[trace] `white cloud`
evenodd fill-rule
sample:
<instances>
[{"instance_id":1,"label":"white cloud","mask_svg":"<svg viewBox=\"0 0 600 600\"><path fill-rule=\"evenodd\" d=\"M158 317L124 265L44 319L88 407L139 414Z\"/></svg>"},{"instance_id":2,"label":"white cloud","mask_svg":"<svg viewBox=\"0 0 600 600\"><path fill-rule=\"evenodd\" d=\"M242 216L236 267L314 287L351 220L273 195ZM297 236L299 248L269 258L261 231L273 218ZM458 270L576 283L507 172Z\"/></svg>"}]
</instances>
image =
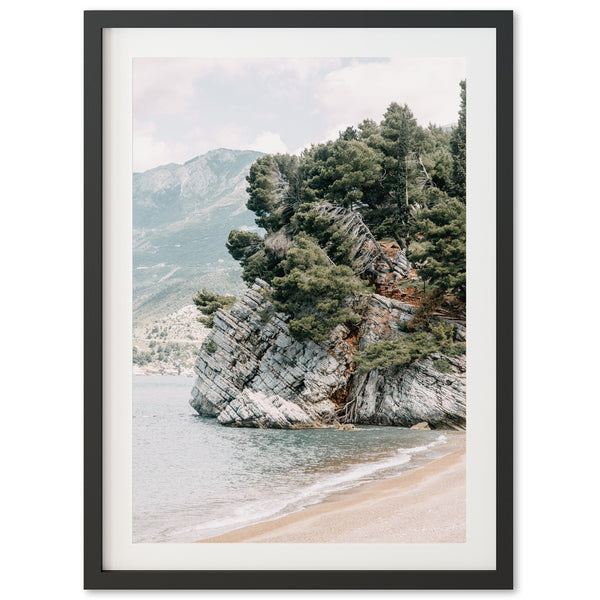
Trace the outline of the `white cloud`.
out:
<instances>
[{"instance_id":1,"label":"white cloud","mask_svg":"<svg viewBox=\"0 0 600 600\"><path fill-rule=\"evenodd\" d=\"M349 63L340 59L282 58L141 58L134 60L134 169L140 171L170 162L183 162L215 148L253 149L268 153L288 152L288 142L297 154L309 146L337 137L338 132L367 118L380 121L390 102L407 103L422 126L432 122L443 125L456 121L459 107L459 81L466 76L463 59L431 58L396 58L388 60L355 60Z\"/></svg>"},{"instance_id":2,"label":"white cloud","mask_svg":"<svg viewBox=\"0 0 600 600\"><path fill-rule=\"evenodd\" d=\"M308 83L322 73L338 67L342 64L341 58L299 58L289 57L287 58L259 59L249 59L245 66L255 68L262 77L276 77L277 79L286 78L291 82L302 83Z\"/></svg>"},{"instance_id":3,"label":"white cloud","mask_svg":"<svg viewBox=\"0 0 600 600\"><path fill-rule=\"evenodd\" d=\"M217 74L221 80L232 79L242 76L248 76L250 71L258 78L279 80L285 77L290 85L307 81L325 68L338 65L340 59L324 59L318 60L287 58L276 58L270 59L256 58L158 58L135 58L133 65L133 106L135 116L163 114L175 115L189 110L198 91L195 86L198 81L210 74Z\"/></svg>"},{"instance_id":4,"label":"white cloud","mask_svg":"<svg viewBox=\"0 0 600 600\"><path fill-rule=\"evenodd\" d=\"M215 132L209 133L198 130L176 142L169 143L164 141L157 140L154 134L154 128L151 124L134 122L134 142L133 167L135 172L141 172L157 166L173 162L182 163L194 157L216 148L242 149L250 149L272 154L289 152L279 134L269 131L263 131L250 143L247 130L234 124L228 124L220 128Z\"/></svg>"},{"instance_id":5,"label":"white cloud","mask_svg":"<svg viewBox=\"0 0 600 600\"><path fill-rule=\"evenodd\" d=\"M442 58L395 58L385 62L357 62L327 74L315 92L319 112L330 123L342 121L348 125L356 125L366 117L379 121L391 102L408 105L421 125L427 125L430 121L441 125L456 121L459 107L459 81L465 77L464 59Z\"/></svg>"},{"instance_id":6,"label":"white cloud","mask_svg":"<svg viewBox=\"0 0 600 600\"><path fill-rule=\"evenodd\" d=\"M279 153L285 153L288 151L286 145L281 138L279 134L268 131L261 132L249 146L248 148L270 154Z\"/></svg>"},{"instance_id":7,"label":"white cloud","mask_svg":"<svg viewBox=\"0 0 600 600\"><path fill-rule=\"evenodd\" d=\"M177 114L186 110L194 93L193 80L202 74L201 65L189 64L186 60L154 58L136 58L133 65L133 109L136 117L152 114Z\"/></svg>"},{"instance_id":8,"label":"white cloud","mask_svg":"<svg viewBox=\"0 0 600 600\"><path fill-rule=\"evenodd\" d=\"M209 149L219 148L240 149L247 147L248 138L244 127L234 123L228 123L219 128L217 131L211 133L207 132L204 137L205 143L210 147Z\"/></svg>"},{"instance_id":9,"label":"white cloud","mask_svg":"<svg viewBox=\"0 0 600 600\"><path fill-rule=\"evenodd\" d=\"M297 155L300 155L302 151L308 149L313 145L317 145L323 143L325 143L330 140L336 140L340 132L345 131L349 124L340 122L335 125L329 127L323 135L318 136L318 139L314 139L309 141L296 149L293 153Z\"/></svg>"},{"instance_id":10,"label":"white cloud","mask_svg":"<svg viewBox=\"0 0 600 600\"><path fill-rule=\"evenodd\" d=\"M157 140L155 136L155 126L151 123L143 122L138 120L134 120L133 149L133 172L141 172L157 166L173 162L183 162L191 157L189 155L189 149L183 144L178 142L174 143L168 143L164 141Z\"/></svg>"},{"instance_id":11,"label":"white cloud","mask_svg":"<svg viewBox=\"0 0 600 600\"><path fill-rule=\"evenodd\" d=\"M165 163L172 162L172 155L171 150L165 142L156 141L150 136L141 136L135 138L134 144L133 161L133 168L134 172L141 172Z\"/></svg>"}]
</instances>

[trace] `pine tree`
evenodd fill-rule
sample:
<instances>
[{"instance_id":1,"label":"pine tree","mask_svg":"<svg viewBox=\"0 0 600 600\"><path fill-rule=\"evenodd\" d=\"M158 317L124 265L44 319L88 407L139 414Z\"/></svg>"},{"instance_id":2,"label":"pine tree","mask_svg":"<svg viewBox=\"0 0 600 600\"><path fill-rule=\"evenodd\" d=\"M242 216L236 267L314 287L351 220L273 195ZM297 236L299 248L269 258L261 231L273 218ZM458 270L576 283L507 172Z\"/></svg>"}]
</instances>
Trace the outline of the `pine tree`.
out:
<instances>
[{"instance_id":1,"label":"pine tree","mask_svg":"<svg viewBox=\"0 0 600 600\"><path fill-rule=\"evenodd\" d=\"M339 139L346 140L344 141L358 140L358 134L355 128L351 126L348 126L343 132L339 131Z\"/></svg>"},{"instance_id":2,"label":"pine tree","mask_svg":"<svg viewBox=\"0 0 600 600\"><path fill-rule=\"evenodd\" d=\"M357 204L372 202L374 191L380 176L379 158L376 152L364 143L353 139L347 140L341 137L334 142L314 146L306 153L302 166L304 181L302 188L302 199L306 202L325 200L353 209Z\"/></svg>"},{"instance_id":3,"label":"pine tree","mask_svg":"<svg viewBox=\"0 0 600 600\"><path fill-rule=\"evenodd\" d=\"M417 146L422 135L411 110L405 105L401 106L394 102L388 108L381 123L380 129L383 142L381 148L383 154L382 167L384 177L382 183L384 194L384 203L395 205L395 221L389 231L405 248L408 244L410 203L409 198L409 172L408 161L411 153Z\"/></svg>"},{"instance_id":4,"label":"pine tree","mask_svg":"<svg viewBox=\"0 0 600 600\"><path fill-rule=\"evenodd\" d=\"M424 139L422 159L424 164L433 183L439 189L452 195L453 191L453 159L450 150L450 140L453 132L445 130L441 127L430 124L424 131L425 137Z\"/></svg>"},{"instance_id":5,"label":"pine tree","mask_svg":"<svg viewBox=\"0 0 600 600\"><path fill-rule=\"evenodd\" d=\"M235 296L227 295L219 295L204 288L193 297L193 301L204 316L197 319L208 328L212 328L216 312L220 309L227 309L233 305L237 299Z\"/></svg>"},{"instance_id":6,"label":"pine tree","mask_svg":"<svg viewBox=\"0 0 600 600\"><path fill-rule=\"evenodd\" d=\"M384 115L384 119L381 124L381 134L384 140L382 149L385 155L384 164L389 174L384 186L389 193L394 196L398 209L399 215L403 215L408 204L407 191L407 161L409 153L414 147L417 124L411 111L406 105L401 107L396 103L392 103Z\"/></svg>"},{"instance_id":7,"label":"pine tree","mask_svg":"<svg viewBox=\"0 0 600 600\"><path fill-rule=\"evenodd\" d=\"M342 205L352 210L358 204L368 199L374 186L378 180L380 169L375 152L366 145L356 140L338 140L333 147L331 163L327 167L329 171L329 177L332 181L324 195L325 199Z\"/></svg>"},{"instance_id":8,"label":"pine tree","mask_svg":"<svg viewBox=\"0 0 600 600\"><path fill-rule=\"evenodd\" d=\"M461 201L453 199L444 202L440 202L428 209L422 209L417 213L414 227L415 237L420 242L409 253L409 259L416 264L420 264L417 270L420 277L442 292L455 294L457 298L464 300L466 296L466 207Z\"/></svg>"},{"instance_id":9,"label":"pine tree","mask_svg":"<svg viewBox=\"0 0 600 600\"><path fill-rule=\"evenodd\" d=\"M315 239L326 252L330 259L337 265L341 265L352 266L352 251L354 247L355 240L344 231L344 229L336 220L309 204L304 204L296 214L292 221L293 226L298 230L306 233Z\"/></svg>"},{"instance_id":10,"label":"pine tree","mask_svg":"<svg viewBox=\"0 0 600 600\"><path fill-rule=\"evenodd\" d=\"M291 316L288 325L291 335L298 340L311 339L318 342L328 339L331 330L340 324L352 325L360 322L360 315L356 312L353 300L368 292L369 288L365 282L356 277L351 268L346 266L333 266L315 240L304 233L300 233L296 237L293 245L282 264L285 275L273 279L271 296L275 309Z\"/></svg>"},{"instance_id":11,"label":"pine tree","mask_svg":"<svg viewBox=\"0 0 600 600\"><path fill-rule=\"evenodd\" d=\"M256 224L270 233L276 231L288 222L293 213L293 206L300 204L300 176L298 172L299 160L297 156L282 154L265 155L257 159L252 165L246 178L249 185L246 190L249 195L247 208L257 214Z\"/></svg>"},{"instance_id":12,"label":"pine tree","mask_svg":"<svg viewBox=\"0 0 600 600\"><path fill-rule=\"evenodd\" d=\"M229 234L228 239L226 243L226 247L230 255L243 266L247 263L248 259L261 249L263 241L262 237L258 233L233 230Z\"/></svg>"},{"instance_id":13,"label":"pine tree","mask_svg":"<svg viewBox=\"0 0 600 600\"><path fill-rule=\"evenodd\" d=\"M380 124L368 119L339 133L337 139L312 146L299 157L287 155L265 155L254 163L247 178L249 198L247 205L257 215L256 223L267 231L264 240L254 233L232 231L226 245L232 256L243 265L243 280L251 284L257 276L272 284L272 297L277 309L290 315L290 330L297 339L325 340L336 323L354 323L358 317L349 299L364 292L364 285L350 269L357 264L353 252L355 242L344 227L321 208L324 202L343 207L359 215L377 240L394 239L409 252L409 259L417 265L419 275L439 300L447 293L465 299L465 193L466 85L461 82L461 107L457 127L450 132L431 124L427 129L420 128L408 106L391 103Z\"/></svg>"},{"instance_id":14,"label":"pine tree","mask_svg":"<svg viewBox=\"0 0 600 600\"><path fill-rule=\"evenodd\" d=\"M452 189L453 195L463 202L466 202L466 82L464 79L460 84L461 90L460 94L461 98L461 103L457 127L453 130L450 145L453 162L452 178L453 182Z\"/></svg>"},{"instance_id":15,"label":"pine tree","mask_svg":"<svg viewBox=\"0 0 600 600\"><path fill-rule=\"evenodd\" d=\"M273 176L274 166L273 156L267 155L258 158L251 166L248 175L246 178L249 184L246 190L249 195L246 207L257 215L256 223L261 227L268 230L269 217L276 207L275 185Z\"/></svg>"}]
</instances>

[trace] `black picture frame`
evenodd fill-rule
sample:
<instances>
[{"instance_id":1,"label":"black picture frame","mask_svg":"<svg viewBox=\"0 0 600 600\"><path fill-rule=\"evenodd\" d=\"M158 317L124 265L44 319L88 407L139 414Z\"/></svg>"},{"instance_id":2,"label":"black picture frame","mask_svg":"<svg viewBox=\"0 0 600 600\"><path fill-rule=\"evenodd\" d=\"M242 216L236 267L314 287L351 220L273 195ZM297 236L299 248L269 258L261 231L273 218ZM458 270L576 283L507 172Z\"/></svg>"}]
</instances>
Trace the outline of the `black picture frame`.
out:
<instances>
[{"instance_id":1,"label":"black picture frame","mask_svg":"<svg viewBox=\"0 0 600 600\"><path fill-rule=\"evenodd\" d=\"M87 11L84 16L84 233L85 237L84 282L84 403L84 588L89 589L512 589L513 585L513 17L512 11ZM496 188L497 246L496 250L497 294L496 318L497 354L496 420L497 445L496 472L496 569L464 571L297 571L210 571L168 570L118 571L104 570L102 563L102 456L103 344L102 293L103 289L102 160L102 31L106 28L190 28L194 27L333 28L492 28L496 30L496 81L497 139Z\"/></svg>"}]
</instances>

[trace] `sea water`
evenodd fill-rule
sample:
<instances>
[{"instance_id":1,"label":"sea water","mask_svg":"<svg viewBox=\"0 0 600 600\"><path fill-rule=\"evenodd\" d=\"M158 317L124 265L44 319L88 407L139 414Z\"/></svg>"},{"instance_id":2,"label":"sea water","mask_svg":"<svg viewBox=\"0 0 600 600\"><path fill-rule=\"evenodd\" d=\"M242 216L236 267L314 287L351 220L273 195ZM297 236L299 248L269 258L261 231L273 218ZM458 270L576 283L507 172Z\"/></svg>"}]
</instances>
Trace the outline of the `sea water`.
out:
<instances>
[{"instance_id":1,"label":"sea water","mask_svg":"<svg viewBox=\"0 0 600 600\"><path fill-rule=\"evenodd\" d=\"M191 542L224 533L240 527L291 513L318 502L332 493L350 488L365 482L396 475L451 452L455 433L404 429L397 427L357 426L356 430L315 429L283 430L223 427L215 419L198 416L188 403L194 378L179 376L134 376L133 381L133 541L142 543L163 542Z\"/></svg>"}]
</instances>

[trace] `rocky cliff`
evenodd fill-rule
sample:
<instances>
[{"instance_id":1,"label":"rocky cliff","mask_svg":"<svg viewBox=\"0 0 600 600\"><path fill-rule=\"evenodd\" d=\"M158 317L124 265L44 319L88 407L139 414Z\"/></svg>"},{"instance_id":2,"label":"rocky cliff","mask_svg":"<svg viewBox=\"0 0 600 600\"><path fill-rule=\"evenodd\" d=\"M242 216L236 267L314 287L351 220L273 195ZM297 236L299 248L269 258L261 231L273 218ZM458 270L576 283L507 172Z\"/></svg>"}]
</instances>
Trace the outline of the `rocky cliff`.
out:
<instances>
[{"instance_id":1,"label":"rocky cliff","mask_svg":"<svg viewBox=\"0 0 600 600\"><path fill-rule=\"evenodd\" d=\"M437 371L436 362L441 356L433 355L400 369L375 370L365 374L354 374L353 354L371 343L404 335L397 324L411 318L414 308L397 300L376 294L370 297L365 315L358 331L351 331L343 326L336 327L328 343L298 342L290 336L284 315L272 312L272 307L261 292L269 286L259 280L229 312L220 311L216 314L213 330L203 343L195 368L197 378L192 390L191 406L201 415L216 417L221 424L235 426L293 428L323 426L340 423L364 423L409 426L424 422L435 428L464 428L466 421L466 357L446 357L446 372ZM464 338L464 328L459 328L459 335Z\"/></svg>"}]
</instances>

